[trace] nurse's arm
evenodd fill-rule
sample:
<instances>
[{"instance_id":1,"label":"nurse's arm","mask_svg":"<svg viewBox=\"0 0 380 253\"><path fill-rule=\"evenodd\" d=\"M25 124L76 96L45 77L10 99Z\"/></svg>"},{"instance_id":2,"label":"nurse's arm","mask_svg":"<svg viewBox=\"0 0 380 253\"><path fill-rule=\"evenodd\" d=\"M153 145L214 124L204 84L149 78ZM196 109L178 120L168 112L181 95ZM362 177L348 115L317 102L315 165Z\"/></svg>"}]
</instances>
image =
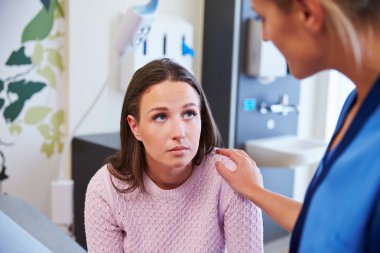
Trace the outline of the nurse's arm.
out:
<instances>
[{"instance_id":1,"label":"nurse's arm","mask_svg":"<svg viewBox=\"0 0 380 253\"><path fill-rule=\"evenodd\" d=\"M243 195L250 200L261 209L278 224L289 232L292 232L302 207L301 203L294 200L270 191L264 188L261 174L259 169L254 162L243 150L231 149L218 149L217 152L230 158L235 162L237 166L235 170L232 171L226 168L222 163L218 162L216 163L216 167L219 174L230 184L233 189Z\"/></svg>"}]
</instances>

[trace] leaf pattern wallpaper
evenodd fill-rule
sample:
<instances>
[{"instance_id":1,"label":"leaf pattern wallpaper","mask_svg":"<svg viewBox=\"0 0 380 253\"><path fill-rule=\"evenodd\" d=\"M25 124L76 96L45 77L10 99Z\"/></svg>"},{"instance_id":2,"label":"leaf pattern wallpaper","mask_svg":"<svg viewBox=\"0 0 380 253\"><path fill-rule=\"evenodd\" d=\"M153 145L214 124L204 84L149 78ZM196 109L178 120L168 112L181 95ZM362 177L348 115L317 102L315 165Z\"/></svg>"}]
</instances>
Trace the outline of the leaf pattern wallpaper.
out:
<instances>
[{"instance_id":1,"label":"leaf pattern wallpaper","mask_svg":"<svg viewBox=\"0 0 380 253\"><path fill-rule=\"evenodd\" d=\"M19 44L12 45L14 50L9 52L9 56L5 59L0 59L3 70L0 73L0 131L8 133L0 136L0 181L7 178L6 166L7 160L6 149L23 141L18 138L26 129L34 131L39 137L40 152L47 160L55 154L60 154L63 150L65 130L65 113L62 105L58 107L56 99L59 95L60 89L64 85L63 76L65 69L63 58L64 46L64 28L65 21L64 2L57 0L33 0L40 4L40 9L25 26L19 37ZM7 36L2 36L3 41Z\"/></svg>"}]
</instances>

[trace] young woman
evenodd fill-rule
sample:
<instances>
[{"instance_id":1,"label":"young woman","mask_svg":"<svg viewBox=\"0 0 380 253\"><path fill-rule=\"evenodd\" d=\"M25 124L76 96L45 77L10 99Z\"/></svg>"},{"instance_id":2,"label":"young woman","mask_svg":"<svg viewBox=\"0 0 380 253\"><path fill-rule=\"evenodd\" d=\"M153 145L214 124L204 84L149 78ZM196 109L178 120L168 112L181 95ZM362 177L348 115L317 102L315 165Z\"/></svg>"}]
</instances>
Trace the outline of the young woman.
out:
<instances>
[{"instance_id":1,"label":"young woman","mask_svg":"<svg viewBox=\"0 0 380 253\"><path fill-rule=\"evenodd\" d=\"M152 61L140 69L134 74L125 96L120 125L121 151L108 159L107 164L100 169L91 180L87 189L85 207L85 223L88 252L224 252L225 248L230 252L263 252L263 236L261 211L254 204L235 192L218 174L215 169L215 162L219 161L231 170L236 166L229 158L215 154L214 147L220 144L220 138L203 91L194 77L187 70L168 59Z\"/></svg>"},{"instance_id":2,"label":"young woman","mask_svg":"<svg viewBox=\"0 0 380 253\"><path fill-rule=\"evenodd\" d=\"M287 59L291 71L294 76L301 79L326 69L336 69L355 82L356 88L348 98L344 106L333 137L314 177L309 187L303 204L294 201L264 189L261 183L261 175L255 164L243 150L220 150L219 153L226 155L236 162L238 168L232 172L226 169L224 165L217 161L217 170L234 188L252 201L283 227L292 232L290 252L380 252L380 77L380 1L376 0L359 1L352 0L252 0L252 7L261 18L263 30L262 38L273 42Z\"/></svg>"}]
</instances>

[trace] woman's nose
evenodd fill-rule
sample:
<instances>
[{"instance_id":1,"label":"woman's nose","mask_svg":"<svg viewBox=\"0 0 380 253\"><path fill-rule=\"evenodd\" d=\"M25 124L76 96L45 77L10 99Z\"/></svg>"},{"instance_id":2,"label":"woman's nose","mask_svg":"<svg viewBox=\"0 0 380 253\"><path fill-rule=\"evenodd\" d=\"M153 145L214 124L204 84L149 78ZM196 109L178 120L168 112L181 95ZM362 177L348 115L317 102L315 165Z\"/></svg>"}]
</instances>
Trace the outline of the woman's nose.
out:
<instances>
[{"instance_id":1,"label":"woman's nose","mask_svg":"<svg viewBox=\"0 0 380 253\"><path fill-rule=\"evenodd\" d=\"M175 139L183 139L185 136L185 123L182 121L178 119L179 120L174 120L172 124L172 130L171 128L172 134L172 138Z\"/></svg>"}]
</instances>

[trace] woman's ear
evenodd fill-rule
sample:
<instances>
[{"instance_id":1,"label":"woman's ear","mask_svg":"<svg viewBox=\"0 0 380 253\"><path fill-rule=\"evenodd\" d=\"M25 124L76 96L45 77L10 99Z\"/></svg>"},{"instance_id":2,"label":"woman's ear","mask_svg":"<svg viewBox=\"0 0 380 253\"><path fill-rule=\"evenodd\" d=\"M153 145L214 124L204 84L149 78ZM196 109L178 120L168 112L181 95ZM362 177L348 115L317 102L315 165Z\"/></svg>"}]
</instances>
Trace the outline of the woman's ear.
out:
<instances>
[{"instance_id":1,"label":"woman's ear","mask_svg":"<svg viewBox=\"0 0 380 253\"><path fill-rule=\"evenodd\" d=\"M320 32L322 30L325 17L324 9L323 8L320 2L320 0L295 0L294 2L296 5L297 9L299 13L299 17L303 23L305 27L314 33Z\"/></svg>"},{"instance_id":2,"label":"woman's ear","mask_svg":"<svg viewBox=\"0 0 380 253\"><path fill-rule=\"evenodd\" d=\"M132 115L128 115L127 117L127 121L132 133L133 133L136 139L140 141L141 141L139 132L139 128L137 122L133 116Z\"/></svg>"}]
</instances>

